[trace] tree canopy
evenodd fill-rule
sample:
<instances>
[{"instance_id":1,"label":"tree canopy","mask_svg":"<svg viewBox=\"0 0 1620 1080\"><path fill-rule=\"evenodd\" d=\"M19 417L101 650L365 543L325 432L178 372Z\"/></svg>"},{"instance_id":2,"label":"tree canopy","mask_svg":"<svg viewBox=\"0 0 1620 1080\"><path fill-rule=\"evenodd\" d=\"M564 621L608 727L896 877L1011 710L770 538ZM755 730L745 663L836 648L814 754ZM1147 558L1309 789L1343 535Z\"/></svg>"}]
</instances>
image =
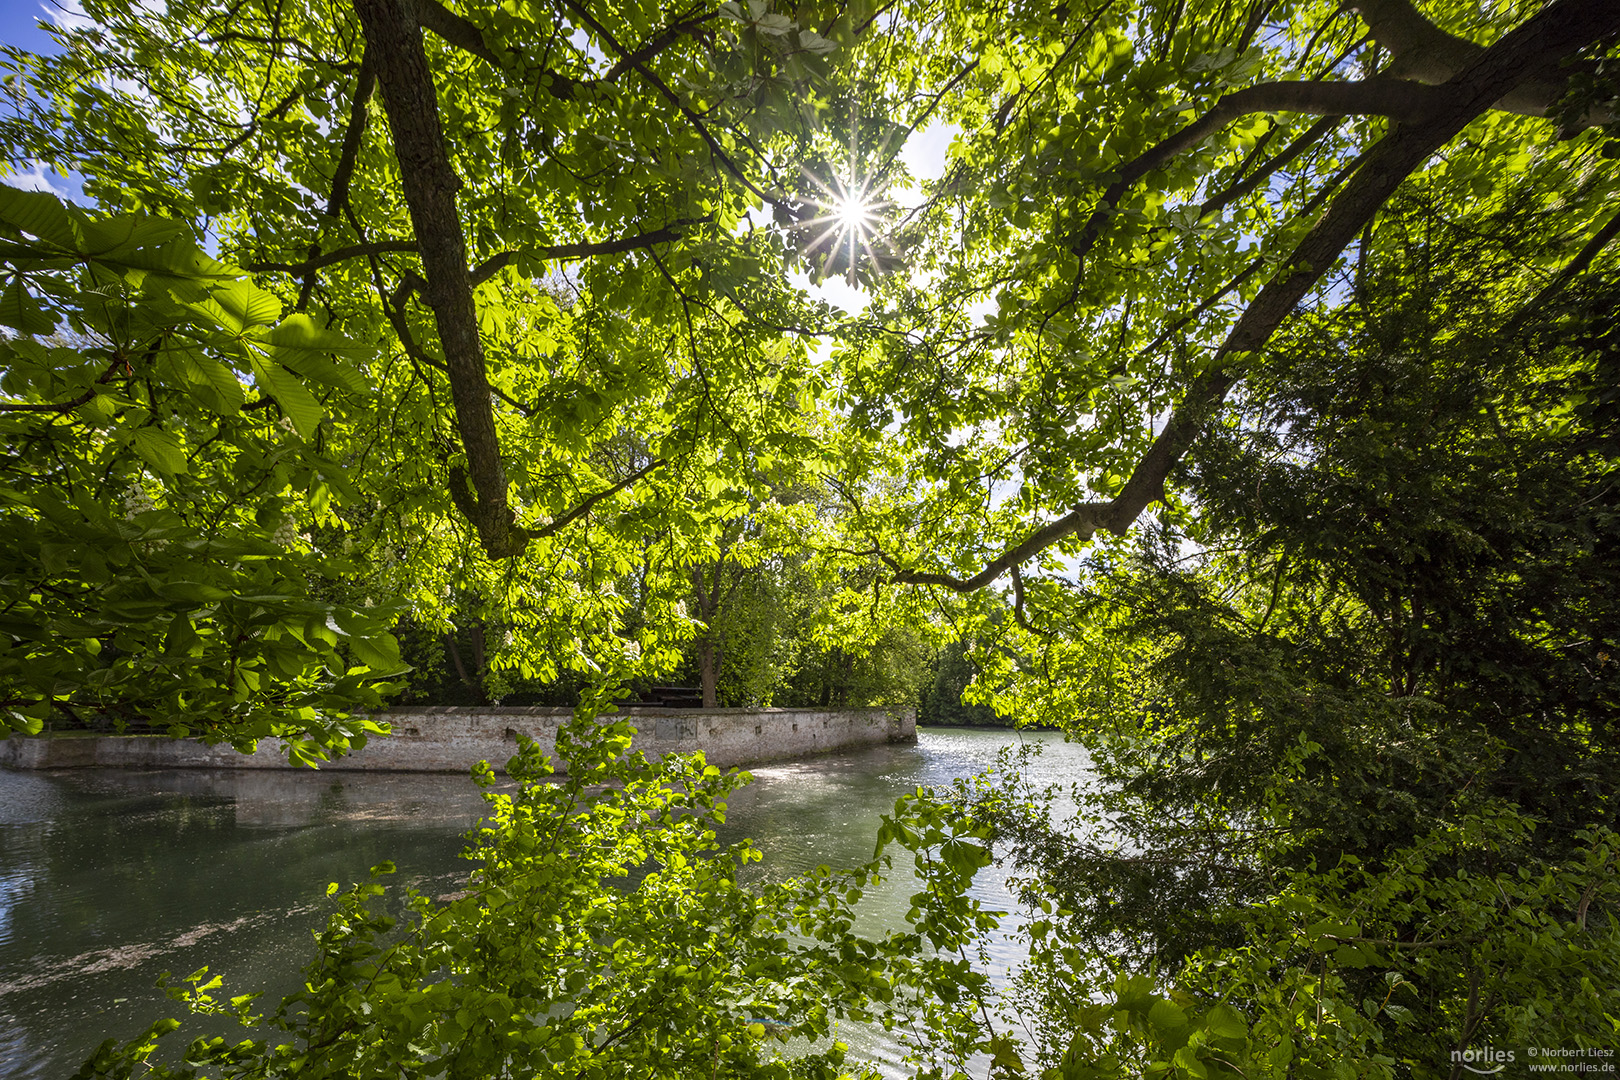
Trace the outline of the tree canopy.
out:
<instances>
[{"instance_id":1,"label":"tree canopy","mask_svg":"<svg viewBox=\"0 0 1620 1080\"><path fill-rule=\"evenodd\" d=\"M698 624L683 606L693 563L716 555L727 521L807 478L836 495L816 541L851 595L924 612L930 586L967 592L1072 555L1095 532L1122 534L1151 506L1184 507L1171 473L1263 363L1266 344L1298 306L1332 303L1396 236L1378 218L1402 184L1465 216L1532 207L1548 240L1522 268L1522 286L1586 266L1613 234L1614 167L1604 150L1613 85L1602 51L1615 26L1608 4L1575 1L1480 16L1465 5L1423 12L1405 3L1052 8L701 5L682 11L560 2L493 7L377 4L93 4L53 57L11 52L7 158L75 172L103 211L179 222L302 326L344 339L343 379L282 356L225 368L234 387L189 381L176 409L153 411L127 354L121 382L17 385L12 420L35 413L86 448L113 416L145 433L132 443L191 455L213 429L180 430L197 411L263 408L336 465L347 484L278 475L259 492L261 528L289 520L323 558L346 546L353 602L397 601L440 623L453 588L490 595L513 632L502 661L529 675L667 665ZM932 124L957 132L944 173L904 212L882 201L905 178L898 152L909 133ZM790 284L795 270L846 275L874 297L862 315L847 319ZM9 278L18 338L48 334L20 264ZM17 698L27 716L73 696L66 686ZM104 471L93 498L110 506L129 483ZM194 520L187 493L166 490L156 504ZM632 599L614 590L637 565L650 568ZM18 241L46 242L17 222Z\"/></svg>"}]
</instances>

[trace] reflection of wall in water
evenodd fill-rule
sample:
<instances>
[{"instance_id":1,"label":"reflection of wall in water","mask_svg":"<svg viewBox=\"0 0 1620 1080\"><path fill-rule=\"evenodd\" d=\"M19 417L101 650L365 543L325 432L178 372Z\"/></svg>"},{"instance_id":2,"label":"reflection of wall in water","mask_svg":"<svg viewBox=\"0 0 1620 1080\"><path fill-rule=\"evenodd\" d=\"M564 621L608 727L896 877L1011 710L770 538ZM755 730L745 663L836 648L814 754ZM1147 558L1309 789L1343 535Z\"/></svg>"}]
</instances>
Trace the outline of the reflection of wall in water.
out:
<instances>
[{"instance_id":1,"label":"reflection of wall in water","mask_svg":"<svg viewBox=\"0 0 1620 1080\"><path fill-rule=\"evenodd\" d=\"M392 772L316 771L304 769L120 769L58 775L51 781L100 795L156 795L184 797L231 804L238 827L291 827L348 822L376 828L399 826L469 829L483 817L487 807L477 788L463 775Z\"/></svg>"},{"instance_id":2,"label":"reflection of wall in water","mask_svg":"<svg viewBox=\"0 0 1620 1080\"><path fill-rule=\"evenodd\" d=\"M711 764L727 767L798 758L848 748L915 741L915 715L911 709L644 709L630 710L626 718L638 729L634 746L654 758L665 753L702 751ZM464 772L481 759L500 767L516 752L519 735L533 739L547 755L553 753L558 729L572 718L572 710L537 707L507 708L426 707L398 709L377 718L391 724L393 736L372 739L364 748L324 766L324 770L379 772ZM240 755L227 746L208 747L198 742L147 736L118 736L56 739L15 736L0 744L0 765L26 769L95 767L234 770L287 769L286 759L277 740L264 740L253 755Z\"/></svg>"}]
</instances>

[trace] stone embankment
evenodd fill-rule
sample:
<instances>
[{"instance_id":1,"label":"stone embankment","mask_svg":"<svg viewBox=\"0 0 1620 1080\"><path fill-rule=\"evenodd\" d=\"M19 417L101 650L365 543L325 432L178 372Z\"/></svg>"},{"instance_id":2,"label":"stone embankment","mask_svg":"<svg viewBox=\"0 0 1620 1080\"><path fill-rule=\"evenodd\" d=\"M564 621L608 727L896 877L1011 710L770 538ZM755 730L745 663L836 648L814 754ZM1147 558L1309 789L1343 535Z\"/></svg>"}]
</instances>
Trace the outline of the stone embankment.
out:
<instances>
[{"instance_id":1,"label":"stone embankment","mask_svg":"<svg viewBox=\"0 0 1620 1080\"><path fill-rule=\"evenodd\" d=\"M653 757L675 752L702 751L711 765L734 767L809 756L840 749L916 741L915 713L908 709L684 709L628 708L623 715L638 729L633 746ZM557 730L571 719L572 710L540 707L415 707L394 709L376 718L391 725L393 735L371 739L364 748L329 762L322 769L393 772L463 772L482 759L500 768L516 751L519 735L530 737L549 755L553 753ZM132 768L282 769L290 767L278 739L263 740L254 754L243 755L226 746L209 747L197 741L156 736L12 737L0 743L0 766L22 769Z\"/></svg>"}]
</instances>

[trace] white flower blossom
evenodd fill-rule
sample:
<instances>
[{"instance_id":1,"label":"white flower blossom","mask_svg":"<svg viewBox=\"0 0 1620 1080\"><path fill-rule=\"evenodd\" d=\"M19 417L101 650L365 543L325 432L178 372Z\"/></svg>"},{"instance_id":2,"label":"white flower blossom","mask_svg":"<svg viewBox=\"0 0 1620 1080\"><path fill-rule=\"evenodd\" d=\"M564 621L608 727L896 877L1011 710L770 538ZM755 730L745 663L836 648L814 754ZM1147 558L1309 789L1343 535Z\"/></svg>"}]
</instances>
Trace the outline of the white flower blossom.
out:
<instances>
[{"instance_id":1,"label":"white flower blossom","mask_svg":"<svg viewBox=\"0 0 1620 1080\"><path fill-rule=\"evenodd\" d=\"M290 434L297 435L297 428L289 416L282 416L278 422L278 426L285 432Z\"/></svg>"},{"instance_id":2,"label":"white flower blossom","mask_svg":"<svg viewBox=\"0 0 1620 1080\"><path fill-rule=\"evenodd\" d=\"M278 526L272 537L272 542L281 547L291 549L296 541L300 539L300 533L296 524L291 518L284 518Z\"/></svg>"},{"instance_id":3,"label":"white flower blossom","mask_svg":"<svg viewBox=\"0 0 1620 1080\"><path fill-rule=\"evenodd\" d=\"M132 520L140 514L153 510L155 506L153 501L143 488L135 484L130 484L123 497L123 505L126 519Z\"/></svg>"}]
</instances>

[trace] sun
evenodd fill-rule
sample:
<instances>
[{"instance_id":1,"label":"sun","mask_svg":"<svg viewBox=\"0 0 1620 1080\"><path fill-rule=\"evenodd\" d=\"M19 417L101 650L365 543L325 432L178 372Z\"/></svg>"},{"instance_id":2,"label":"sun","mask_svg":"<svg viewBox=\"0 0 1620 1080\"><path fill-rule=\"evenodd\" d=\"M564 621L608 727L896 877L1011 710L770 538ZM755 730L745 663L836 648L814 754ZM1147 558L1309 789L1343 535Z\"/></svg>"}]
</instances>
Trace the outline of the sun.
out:
<instances>
[{"instance_id":1,"label":"sun","mask_svg":"<svg viewBox=\"0 0 1620 1080\"><path fill-rule=\"evenodd\" d=\"M876 260L877 255L873 242L881 222L881 211L890 204L875 197L868 184L852 177L833 177L829 181L807 173L808 178L819 191L820 197L809 202L817 211L804 225L815 234L806 250L807 255L825 246L830 261L846 261L846 272L852 283L860 255L864 252L868 258Z\"/></svg>"},{"instance_id":2,"label":"sun","mask_svg":"<svg viewBox=\"0 0 1620 1080\"><path fill-rule=\"evenodd\" d=\"M875 223L875 205L860 193L838 199L830 208L831 215L842 229L863 232L869 231Z\"/></svg>"}]
</instances>

